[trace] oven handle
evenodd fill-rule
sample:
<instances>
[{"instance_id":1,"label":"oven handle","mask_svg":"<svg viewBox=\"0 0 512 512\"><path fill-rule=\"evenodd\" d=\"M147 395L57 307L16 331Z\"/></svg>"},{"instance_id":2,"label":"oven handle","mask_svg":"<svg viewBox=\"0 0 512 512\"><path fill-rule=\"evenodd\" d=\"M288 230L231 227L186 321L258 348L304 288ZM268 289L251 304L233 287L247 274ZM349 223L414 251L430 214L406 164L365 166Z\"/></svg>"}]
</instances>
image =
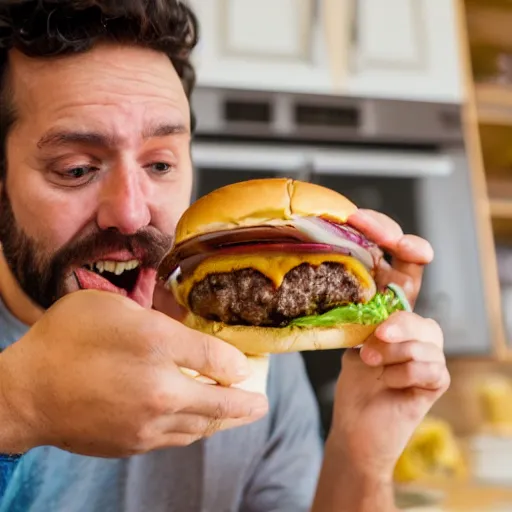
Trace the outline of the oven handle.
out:
<instances>
[{"instance_id":1,"label":"oven handle","mask_svg":"<svg viewBox=\"0 0 512 512\"><path fill-rule=\"evenodd\" d=\"M331 149L285 145L277 146L250 144L234 144L195 142L192 147L192 156L195 167L204 167L209 169L277 171L292 174L302 174L305 168L317 174L374 176L389 177L411 177L422 178L438 176L447 176L452 173L454 165L449 155L393 150L375 150Z\"/></svg>"}]
</instances>

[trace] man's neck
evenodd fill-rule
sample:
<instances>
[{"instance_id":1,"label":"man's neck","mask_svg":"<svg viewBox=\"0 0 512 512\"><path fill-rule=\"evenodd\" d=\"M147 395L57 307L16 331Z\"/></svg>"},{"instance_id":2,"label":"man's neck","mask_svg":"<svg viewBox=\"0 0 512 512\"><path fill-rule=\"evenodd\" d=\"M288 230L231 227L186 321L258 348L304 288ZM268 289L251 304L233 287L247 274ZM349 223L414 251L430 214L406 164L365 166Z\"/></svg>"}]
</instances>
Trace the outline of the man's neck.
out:
<instances>
[{"instance_id":1,"label":"man's neck","mask_svg":"<svg viewBox=\"0 0 512 512\"><path fill-rule=\"evenodd\" d=\"M0 249L0 295L5 305L12 315L25 324L30 326L36 322L42 316L43 311L32 302L23 291L12 274Z\"/></svg>"}]
</instances>

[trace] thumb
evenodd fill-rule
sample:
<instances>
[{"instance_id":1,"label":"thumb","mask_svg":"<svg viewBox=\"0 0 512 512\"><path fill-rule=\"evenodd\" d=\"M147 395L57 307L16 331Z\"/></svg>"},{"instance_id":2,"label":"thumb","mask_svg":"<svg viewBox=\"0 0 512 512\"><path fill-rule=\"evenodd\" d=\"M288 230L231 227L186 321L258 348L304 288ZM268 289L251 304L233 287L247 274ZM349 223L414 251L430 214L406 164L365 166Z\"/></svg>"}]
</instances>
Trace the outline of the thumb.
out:
<instances>
[{"instance_id":1,"label":"thumb","mask_svg":"<svg viewBox=\"0 0 512 512\"><path fill-rule=\"evenodd\" d=\"M157 282L154 292L153 299L153 309L165 314L176 320L181 322L183 320L187 313L185 309L177 303L173 293L165 288L161 282Z\"/></svg>"}]
</instances>

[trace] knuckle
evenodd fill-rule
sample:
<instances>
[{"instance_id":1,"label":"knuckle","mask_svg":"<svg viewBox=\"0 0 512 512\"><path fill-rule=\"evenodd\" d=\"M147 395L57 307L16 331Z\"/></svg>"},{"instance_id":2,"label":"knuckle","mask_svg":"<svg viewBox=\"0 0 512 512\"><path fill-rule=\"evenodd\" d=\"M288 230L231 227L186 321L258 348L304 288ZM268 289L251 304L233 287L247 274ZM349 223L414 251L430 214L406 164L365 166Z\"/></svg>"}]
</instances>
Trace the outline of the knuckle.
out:
<instances>
[{"instance_id":1,"label":"knuckle","mask_svg":"<svg viewBox=\"0 0 512 512\"><path fill-rule=\"evenodd\" d=\"M439 382L438 386L439 388L443 393L448 390L451 384L451 376L446 366L443 366L440 377L439 378Z\"/></svg>"},{"instance_id":2,"label":"knuckle","mask_svg":"<svg viewBox=\"0 0 512 512\"><path fill-rule=\"evenodd\" d=\"M217 407L215 411L214 418L219 421L223 419L229 418L233 407L230 400L227 396L223 396Z\"/></svg>"},{"instance_id":3,"label":"knuckle","mask_svg":"<svg viewBox=\"0 0 512 512\"><path fill-rule=\"evenodd\" d=\"M154 430L148 423L143 423L131 429L124 430L122 437L123 444L131 454L137 455L145 453L153 448L154 440Z\"/></svg>"},{"instance_id":4,"label":"knuckle","mask_svg":"<svg viewBox=\"0 0 512 512\"><path fill-rule=\"evenodd\" d=\"M429 383L434 387L438 388L442 387L445 378L444 374L445 366L438 363L426 363L426 377Z\"/></svg>"},{"instance_id":5,"label":"knuckle","mask_svg":"<svg viewBox=\"0 0 512 512\"><path fill-rule=\"evenodd\" d=\"M205 437L210 437L222 428L222 419L219 417L213 417L208 419L206 426L202 433L204 438Z\"/></svg>"},{"instance_id":6,"label":"knuckle","mask_svg":"<svg viewBox=\"0 0 512 512\"><path fill-rule=\"evenodd\" d=\"M177 401L167 388L160 383L158 383L151 387L145 398L144 402L146 411L150 417L159 417L163 415L175 412L179 409Z\"/></svg>"},{"instance_id":7,"label":"knuckle","mask_svg":"<svg viewBox=\"0 0 512 512\"><path fill-rule=\"evenodd\" d=\"M431 317L425 317L424 320L425 323L434 330L437 331L441 331L441 328L439 324L436 320Z\"/></svg>"},{"instance_id":8,"label":"knuckle","mask_svg":"<svg viewBox=\"0 0 512 512\"><path fill-rule=\"evenodd\" d=\"M434 319L429 317L424 319L425 325L429 328L431 332L432 340L435 344L443 346L444 342L444 335L441 325Z\"/></svg>"},{"instance_id":9,"label":"knuckle","mask_svg":"<svg viewBox=\"0 0 512 512\"><path fill-rule=\"evenodd\" d=\"M409 342L402 345L402 349L404 353L404 356L412 361L420 361L422 357L421 345L416 342Z\"/></svg>"}]
</instances>

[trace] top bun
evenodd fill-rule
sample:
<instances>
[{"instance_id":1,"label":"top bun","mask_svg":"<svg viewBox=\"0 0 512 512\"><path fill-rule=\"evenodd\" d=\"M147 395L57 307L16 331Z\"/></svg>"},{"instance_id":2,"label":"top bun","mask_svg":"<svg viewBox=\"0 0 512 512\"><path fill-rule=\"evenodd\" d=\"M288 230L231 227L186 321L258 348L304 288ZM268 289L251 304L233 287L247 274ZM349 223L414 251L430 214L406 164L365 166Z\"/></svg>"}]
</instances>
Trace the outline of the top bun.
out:
<instances>
[{"instance_id":1,"label":"top bun","mask_svg":"<svg viewBox=\"0 0 512 512\"><path fill-rule=\"evenodd\" d=\"M176 228L175 237L175 245L190 238L204 233L250 226L270 224L276 221L289 220L293 215L306 216L321 216L341 224L345 223L350 215L358 208L344 196L332 190L318 185L285 178L276 178L272 179L260 179L237 183L220 188L199 199L183 214Z\"/></svg>"}]
</instances>

